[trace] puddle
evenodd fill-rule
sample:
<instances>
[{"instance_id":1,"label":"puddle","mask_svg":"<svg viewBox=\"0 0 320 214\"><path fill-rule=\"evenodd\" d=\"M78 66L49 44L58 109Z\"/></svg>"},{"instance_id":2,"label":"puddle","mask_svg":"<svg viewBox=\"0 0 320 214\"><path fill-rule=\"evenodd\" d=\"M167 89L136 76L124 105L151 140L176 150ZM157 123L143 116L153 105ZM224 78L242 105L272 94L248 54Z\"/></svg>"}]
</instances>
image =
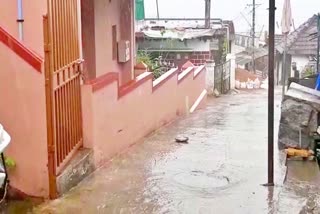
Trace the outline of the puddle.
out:
<instances>
[{"instance_id":1,"label":"puddle","mask_svg":"<svg viewBox=\"0 0 320 214\"><path fill-rule=\"evenodd\" d=\"M203 192L212 193L216 192L217 189L225 189L230 185L231 181L227 176L225 176L213 173L208 173L201 171L192 171L190 172L184 172L174 175L173 180L176 183L183 188L185 188L196 191L197 190Z\"/></svg>"}]
</instances>

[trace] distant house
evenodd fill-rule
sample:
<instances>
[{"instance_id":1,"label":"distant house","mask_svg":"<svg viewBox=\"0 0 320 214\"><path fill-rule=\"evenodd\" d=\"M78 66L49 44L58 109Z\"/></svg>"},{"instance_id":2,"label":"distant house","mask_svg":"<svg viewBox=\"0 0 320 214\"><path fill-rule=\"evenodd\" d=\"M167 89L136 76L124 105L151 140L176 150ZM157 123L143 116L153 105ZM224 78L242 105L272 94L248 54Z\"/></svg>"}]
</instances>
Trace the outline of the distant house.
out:
<instances>
[{"instance_id":1,"label":"distant house","mask_svg":"<svg viewBox=\"0 0 320 214\"><path fill-rule=\"evenodd\" d=\"M259 76L263 77L267 72L268 66L268 51L266 48L260 47L262 48L255 48L254 51L254 59L256 72ZM241 52L236 54L236 64L238 68L240 68L248 70L252 70L252 61L253 49L251 48L247 48L247 49Z\"/></svg>"},{"instance_id":2,"label":"distant house","mask_svg":"<svg viewBox=\"0 0 320 214\"><path fill-rule=\"evenodd\" d=\"M252 38L253 37L248 34L244 33L236 33L235 38L235 43L233 51L236 57L236 64L238 68L240 68L248 70L252 70L252 65L253 55L254 57L255 66L256 74L261 77L263 77L267 72L268 66L268 51L266 47L265 46L265 42L264 38L260 38L259 36L255 37L255 45L253 49L252 44Z\"/></svg>"},{"instance_id":3,"label":"distant house","mask_svg":"<svg viewBox=\"0 0 320 214\"><path fill-rule=\"evenodd\" d=\"M315 72L316 63L317 47L317 41L316 37L317 27L317 15L313 15L312 17L300 26L293 32L288 35L287 48L288 48L287 55L287 67L286 65L287 72L292 78L294 75L294 71L292 67L295 66L299 72L301 77L307 70ZM284 49L284 39L282 36L278 35L275 42L276 44L276 67L278 79L281 79L283 55Z\"/></svg>"},{"instance_id":4,"label":"distant house","mask_svg":"<svg viewBox=\"0 0 320 214\"><path fill-rule=\"evenodd\" d=\"M181 68L188 60L197 66L202 65L209 61L214 61L219 63L222 57L223 49L225 49L226 54L231 52L232 47L231 46L234 39L234 27L232 21L223 21L221 20L214 23L210 29L204 29L202 21L190 20L167 20L163 21L153 20L145 20L136 30L137 50L144 51L160 56L161 60L172 65Z\"/></svg>"}]
</instances>

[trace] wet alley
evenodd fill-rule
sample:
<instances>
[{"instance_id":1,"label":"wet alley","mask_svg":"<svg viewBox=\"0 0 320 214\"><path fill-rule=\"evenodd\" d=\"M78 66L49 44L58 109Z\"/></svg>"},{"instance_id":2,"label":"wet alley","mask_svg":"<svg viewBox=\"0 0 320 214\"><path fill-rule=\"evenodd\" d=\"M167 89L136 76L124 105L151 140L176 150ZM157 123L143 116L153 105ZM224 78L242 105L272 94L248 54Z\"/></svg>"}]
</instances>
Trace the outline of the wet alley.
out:
<instances>
[{"instance_id":1,"label":"wet alley","mask_svg":"<svg viewBox=\"0 0 320 214\"><path fill-rule=\"evenodd\" d=\"M107 165L97 171L60 199L45 204L35 209L34 213L171 213L308 213L317 209L317 192L309 185L302 184L288 177L288 184L283 184L286 172L284 165L283 155L275 154L276 186L270 189L262 186L267 180L267 90L259 90L252 92L242 92L238 94L225 96L215 99L208 99L208 104L206 108L198 111L185 118L181 118L169 125L159 130L114 159ZM184 135L189 137L189 144L177 144L174 139L178 135ZM280 109L280 94L277 94L276 107L276 120L278 124ZM313 194L305 194L306 187Z\"/></svg>"}]
</instances>

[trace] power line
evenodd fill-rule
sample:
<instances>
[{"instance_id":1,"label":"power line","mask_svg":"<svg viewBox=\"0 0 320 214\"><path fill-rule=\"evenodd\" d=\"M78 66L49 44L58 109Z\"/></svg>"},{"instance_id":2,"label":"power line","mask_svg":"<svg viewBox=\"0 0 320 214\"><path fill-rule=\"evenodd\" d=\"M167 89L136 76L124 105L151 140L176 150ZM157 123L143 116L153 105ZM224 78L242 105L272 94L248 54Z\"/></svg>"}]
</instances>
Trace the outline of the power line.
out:
<instances>
[{"instance_id":1,"label":"power line","mask_svg":"<svg viewBox=\"0 0 320 214\"><path fill-rule=\"evenodd\" d=\"M248 19L246 16L247 15L250 15L253 11L253 9L251 9L247 14L246 11L248 8L249 10L248 6L252 6L252 4L247 4L243 10L239 12L240 13L231 20L233 21L238 20L241 16L244 19L250 28L251 29L250 32L252 29L252 24ZM260 7L263 4L256 4L256 8L255 6L256 9ZM256 16L257 18L257 13ZM245 14L246 12L246 15Z\"/></svg>"},{"instance_id":2,"label":"power line","mask_svg":"<svg viewBox=\"0 0 320 214\"><path fill-rule=\"evenodd\" d=\"M252 26L250 22L249 21L241 11L242 18L243 17L250 27L251 29L252 27Z\"/></svg>"},{"instance_id":3,"label":"power line","mask_svg":"<svg viewBox=\"0 0 320 214\"><path fill-rule=\"evenodd\" d=\"M243 12L244 13L247 9L247 5L243 10L241 10L237 16L234 16L236 17L231 20L233 21L239 18Z\"/></svg>"},{"instance_id":4,"label":"power line","mask_svg":"<svg viewBox=\"0 0 320 214\"><path fill-rule=\"evenodd\" d=\"M256 72L255 67L255 33L256 17L256 8L262 4L256 4L256 0L253 0L252 4L248 4L247 6L252 6L252 27L251 31L252 39L252 71L255 73Z\"/></svg>"}]
</instances>

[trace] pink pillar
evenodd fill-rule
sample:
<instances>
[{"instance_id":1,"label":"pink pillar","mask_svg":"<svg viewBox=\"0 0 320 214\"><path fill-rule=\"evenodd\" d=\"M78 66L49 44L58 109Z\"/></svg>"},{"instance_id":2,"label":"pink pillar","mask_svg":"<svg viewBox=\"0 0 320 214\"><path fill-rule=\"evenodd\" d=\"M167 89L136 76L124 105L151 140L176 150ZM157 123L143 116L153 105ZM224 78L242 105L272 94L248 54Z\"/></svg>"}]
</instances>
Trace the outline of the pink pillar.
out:
<instances>
[{"instance_id":1,"label":"pink pillar","mask_svg":"<svg viewBox=\"0 0 320 214\"><path fill-rule=\"evenodd\" d=\"M135 43L134 34L134 21L135 23L134 14L134 5L133 0L121 0L120 9L121 18L120 19L120 31L121 37L120 35L121 40L126 40L130 41L130 52L131 58L130 56L130 61L123 64L123 70L121 74L120 72L121 84L124 84L131 80L132 80L134 64L134 41Z\"/></svg>"},{"instance_id":2,"label":"pink pillar","mask_svg":"<svg viewBox=\"0 0 320 214\"><path fill-rule=\"evenodd\" d=\"M82 39L83 57L85 61L84 71L86 80L87 79L92 79L96 78L96 58L95 37L95 30L94 1L90 0L81 0L81 12L82 34Z\"/></svg>"}]
</instances>

